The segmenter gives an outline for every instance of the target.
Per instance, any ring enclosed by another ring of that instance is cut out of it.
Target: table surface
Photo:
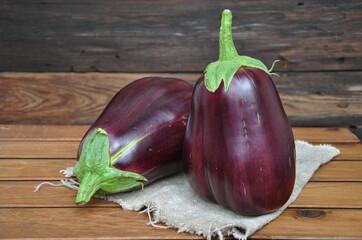
[[[69,166],[73,166],[76,160],[76,154],[79,142],[89,126],[0,125],[0,238],[31,238],[40,239],[61,238],[86,239],[200,239],[200,236],[185,233],[177,234],[176,229],[158,229],[146,224],[148,220],[147,214],[141,214],[131,211],[123,211],[117,204],[102,200],[92,199],[89,204],[81,207],[74,204],[76,191],[63,187],[55,187],[43,185],[39,191],[34,194],[34,189],[39,183],[46,181],[56,184],[65,177],[58,171]],[[255,233],[250,239],[329,239],[333,238],[344,239],[362,239],[362,146],[359,141],[348,129],[340,128],[293,128],[295,138],[318,144],[324,143],[333,145],[341,150],[341,154],[331,161],[320,168],[314,175],[295,202],[276,219]]]

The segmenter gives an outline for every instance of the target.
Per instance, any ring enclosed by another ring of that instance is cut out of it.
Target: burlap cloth
[[[221,240],[225,236],[233,236],[238,239],[245,239],[259,229],[280,215],[285,208],[295,201],[298,196],[315,171],[323,164],[329,161],[341,152],[337,149],[329,145],[312,145],[307,142],[296,140],[296,179],[294,189],[292,195],[289,200],[281,209],[269,214],[256,217],[248,217],[239,215],[216,204],[208,202],[202,199],[192,190],[183,174],[178,174],[155,182],[145,187],[143,191],[139,190],[127,193],[122,193],[110,195],[105,197],[95,196],[99,198],[118,203],[124,210],[130,210],[147,212],[150,220],[149,224],[155,227],[164,228],[174,228],[181,232],[187,232],[204,236],[209,239],[213,236],[218,236]],[[61,182],[62,184],[77,190],[77,183],[69,179]],[[73,168],[71,167],[61,171],[66,177],[72,177]],[[156,225],[161,222],[166,225]]]

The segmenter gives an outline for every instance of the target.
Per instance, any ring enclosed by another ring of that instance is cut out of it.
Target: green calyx
[[[258,68],[264,71],[270,75],[278,75],[275,73],[271,73],[275,63],[279,61],[279,60],[274,61],[272,67],[268,70],[266,66],[260,61],[256,59],[246,56],[239,56],[233,42],[231,29],[232,23],[232,15],[230,10],[225,9],[222,14],[221,24],[219,38],[219,57],[218,61],[209,64],[205,70],[204,79],[205,85],[207,89],[211,92],[215,92],[219,87],[222,81],[224,81],[225,92],[227,92],[231,82],[234,76],[237,71],[241,66]]]
[[[138,181],[147,181],[147,179],[141,175],[132,172],[122,171],[117,169],[112,166],[109,151],[109,140],[107,132],[100,128],[94,130],[92,134],[85,141],[79,161],[75,164],[74,173],[80,183],[80,185],[76,199],[76,203],[82,205],[88,202],[95,193],[102,195],[126,191],[138,187],[143,187],[143,183]]]

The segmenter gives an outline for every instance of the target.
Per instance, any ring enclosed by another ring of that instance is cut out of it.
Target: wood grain
[[[178,234],[172,229],[160,229],[146,225],[148,218],[147,214],[139,214],[133,211],[124,211],[118,208],[2,208],[0,211],[0,226],[7,231],[0,231],[0,238],[30,238],[46,239],[53,238],[77,238],[78,235],[81,239],[196,239],[203,239],[194,235],[184,233]]]
[[[279,217],[255,233],[250,239],[256,238],[257,239],[337,239],[360,239],[362,235],[362,230],[361,226],[362,218],[362,210],[349,209],[288,209],[282,213]]]
[[[27,73],[23,74],[5,73],[0,74],[0,85],[5,87],[0,88],[0,123],[25,124],[92,124],[100,114],[116,92],[132,81],[148,75],[132,74],[66,74],[62,73],[56,74],[51,73],[47,74],[31,74]]]
[[[9,142],[5,141],[0,141],[0,158],[26,158],[30,159],[35,158],[70,158],[74,159],[77,155],[77,151],[79,143],[77,142],[56,142],[38,141],[34,142],[28,141],[13,141]]]
[[[42,185],[38,191],[34,192],[35,188],[44,181],[0,181],[0,208],[17,208],[21,207],[42,208],[46,207],[67,208],[71,207],[74,208],[80,207],[75,202],[77,191],[71,189],[63,186],[58,187],[49,185]],[[81,207],[93,208],[94,207],[114,207],[121,208],[118,204],[100,199],[92,198],[89,203]],[[46,181],[48,182],[57,185],[61,182],[58,181]],[[10,191],[12,194],[8,195]]]
[[[21,239],[25,238],[40,239],[65,238],[72,239],[203,239],[196,235],[179,234],[173,229],[158,229],[147,225],[148,219],[147,214],[140,214],[130,211],[124,211],[116,204],[96,199],[92,199],[90,203],[84,207],[80,207],[74,204],[76,191],[63,187],[56,187],[43,185],[37,193],[33,193],[35,186],[45,180],[57,185],[59,179],[64,178],[58,171],[74,164],[76,151],[79,141],[78,134],[82,132],[73,127],[63,126],[59,129],[55,126],[19,126],[11,126],[11,133],[0,140],[0,238],[8,238]],[[359,239],[362,235],[361,223],[362,219],[362,174],[362,144],[356,143],[354,136],[347,129],[293,128],[295,135],[300,137],[304,136],[318,143],[329,142],[341,150],[341,154],[318,170],[294,203],[276,219],[254,234],[250,239]],[[1,129],[8,125],[0,125],[0,136],[8,130]],[[75,133],[70,133],[66,130],[72,129]],[[79,127],[86,129],[87,125]],[[37,136],[30,135],[39,132]]]
[[[362,209],[362,190],[362,182],[309,182],[303,189],[301,193],[296,200],[296,201],[291,204],[290,207],[297,208],[349,208],[357,208]]]
[[[0,124],[57,124],[92,124],[97,118],[116,92],[123,87],[134,80],[145,76],[154,75],[182,78],[194,83],[201,74],[162,74],[158,73],[132,74],[111,74],[89,73],[85,74],[65,73],[0,73],[0,101]],[[308,73],[302,72],[281,74],[280,78],[276,78],[275,82],[280,94],[285,109],[293,126],[355,126],[362,125],[362,89],[360,81],[362,74],[361,70],[354,72],[330,72]]]
[[[315,173],[312,178],[311,181],[358,181],[362,182],[362,161],[331,161],[326,164],[321,166]]]
[[[39,141],[43,140],[50,141],[75,141],[79,142],[82,138],[90,126],[91,125],[0,125],[0,141],[26,141],[24,140],[33,141]]]
[[[80,141],[90,125],[0,125],[0,141],[76,141]],[[293,132],[295,139],[297,139],[315,143],[358,143],[359,139],[346,128],[317,128],[297,127],[293,127]]]
[[[62,158],[72,158],[72,159],[76,158],[79,143],[74,141],[68,142],[61,141],[59,142],[54,141],[50,142],[44,141],[0,141],[0,159],[9,158]],[[361,151],[362,153],[362,144],[341,144],[333,143],[331,144],[341,150],[341,154],[334,159],[343,160],[361,160],[362,158]]]
[[[47,181],[64,179],[64,176],[58,172],[68,167],[74,166],[76,159],[0,159],[0,180],[12,180],[17,181],[22,180],[45,180]],[[316,172],[310,181],[357,181],[362,182],[362,161],[351,161],[345,160],[341,161],[334,160],[322,166]]]
[[[172,0],[166,1],[154,0],[122,1],[109,0],[105,3],[92,0],[75,2],[70,0],[54,1],[35,0],[26,2],[15,0],[2,3],[0,9],[0,28],[5,33],[0,40],[2,52],[0,59],[0,71],[65,71],[86,72],[90,71],[113,72],[117,71],[136,72],[156,71],[163,72],[203,71],[208,63],[218,58],[218,37],[221,12],[225,7],[233,10],[233,34],[237,48],[240,54],[254,57],[263,61],[269,66],[277,58],[283,62],[275,67],[279,71],[289,71],[362,70],[362,47],[359,30],[361,26],[361,6],[359,1],[352,0],[327,2],[322,0],[288,1],[222,1],[211,0],[206,3],[195,1],[182,1]]]
[[[313,128],[294,127],[292,128],[293,132],[295,141],[296,140],[301,140],[316,144],[319,143],[358,143],[360,142],[358,138],[354,135],[348,129],[344,128],[317,128],[315,127]]]
[[[42,180],[44,181],[64,179],[64,175],[58,172],[69,167],[74,166],[76,159],[10,159],[0,159],[0,170],[1,174],[0,176],[0,180],[12,180],[16,181],[23,180],[31,180],[29,181],[38,180]]]
[[[339,149],[341,153],[337,157],[336,155],[335,160],[362,160],[362,144],[330,144],[333,146]]]
[[[123,211],[117,208],[2,208],[0,211],[0,224],[6,231],[0,231],[0,238],[37,238],[47,239],[52,238],[73,238],[80,235],[82,239],[99,238],[110,239],[201,239],[201,237],[184,233],[176,234],[176,230],[172,229],[160,229],[154,228],[145,224],[149,220],[146,214],[139,215],[131,211]],[[254,234],[251,238],[263,239],[267,238],[280,239],[325,239],[338,238],[359,239],[362,233],[360,226],[362,219],[362,209],[349,209],[287,209],[276,219]]]
[[[45,207],[66,208],[78,208],[79,206],[75,204],[75,200],[77,191],[64,187],[56,187],[48,185],[42,185],[39,191],[35,193],[34,192],[35,187],[43,181],[0,181],[0,208],[20,208],[24,207],[41,208]],[[291,208],[344,208],[362,209],[362,182],[311,182],[306,185],[301,194],[294,203],[289,206]],[[119,207],[119,205],[108,201],[93,198],[87,205],[81,207]],[[49,181],[54,184],[59,184],[59,181]],[[7,194],[11,191],[11,195]]]

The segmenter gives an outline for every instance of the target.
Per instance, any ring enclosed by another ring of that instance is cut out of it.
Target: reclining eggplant
[[[182,170],[182,145],[191,101],[192,85],[185,81],[173,78],[150,77],[137,80],[126,86],[116,94],[96,121],[90,128],[82,139],[78,151],[78,161],[74,168],[74,173],[81,184],[77,193],[76,204],[86,204],[95,193],[102,195],[112,193],[127,191],[142,187],[144,183],[148,183],[165,176]]]

